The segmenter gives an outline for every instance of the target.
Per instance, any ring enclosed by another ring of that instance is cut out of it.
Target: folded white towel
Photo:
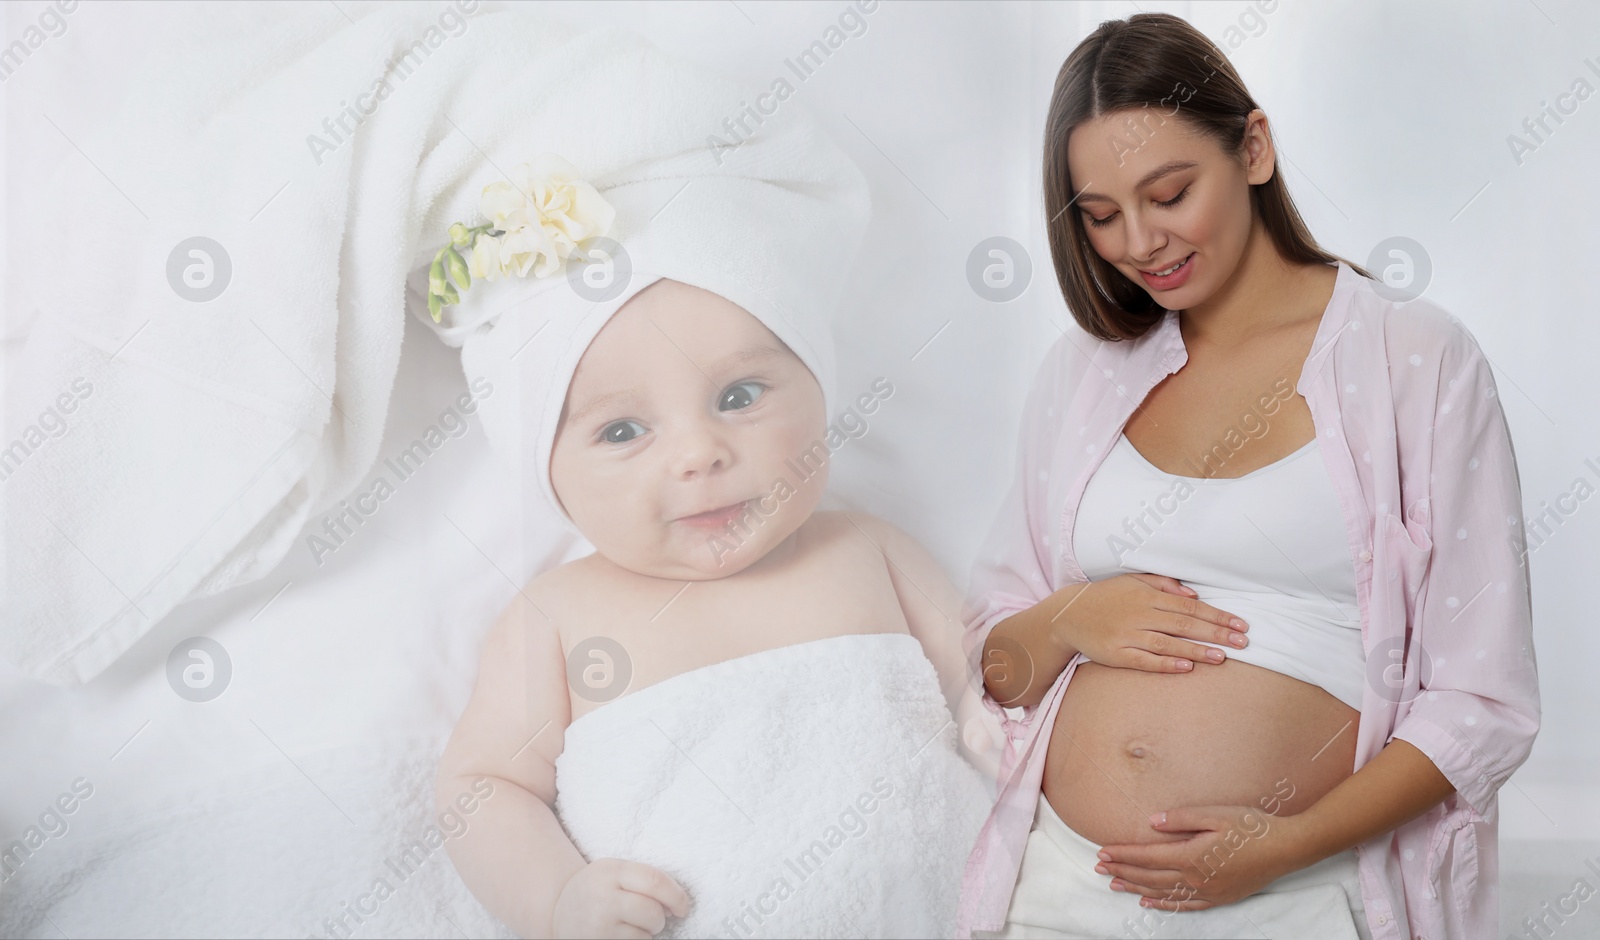
[[[846,635],[773,649],[703,667],[631,693],[582,716],[568,727],[557,765],[557,813],[585,858],[615,857],[653,865],[680,881],[692,899],[688,917],[670,918],[662,937],[951,937],[961,873],[991,800],[979,775],[955,750],[956,732],[932,666],[916,640],[907,634]]]

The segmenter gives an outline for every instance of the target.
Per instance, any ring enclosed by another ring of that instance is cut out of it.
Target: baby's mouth
[[[749,500],[744,500],[727,506],[679,518],[675,521],[697,528],[722,529],[744,515]]]

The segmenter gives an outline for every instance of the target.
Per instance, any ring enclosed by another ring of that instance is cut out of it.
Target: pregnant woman
[[[1068,57],[1057,80],[1046,124],[1045,190],[1051,253],[1067,305],[1090,339],[1066,335],[1047,353],[1024,409],[1016,482],[975,568],[966,620],[969,651],[980,653],[987,699],[1009,734],[999,799],[968,860],[958,935],[1016,937],[1271,937],[1398,940],[1488,937],[1497,928],[1496,792],[1529,754],[1540,719],[1518,470],[1490,366],[1474,339],[1455,318],[1318,248],[1282,182],[1267,121],[1222,53],[1185,21],[1161,13],[1104,23]]]

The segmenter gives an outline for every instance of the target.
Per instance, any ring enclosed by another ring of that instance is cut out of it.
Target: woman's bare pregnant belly
[[[1301,813],[1352,773],[1359,713],[1323,689],[1270,670],[1230,659],[1220,664],[1199,664],[1189,673],[1167,675],[1082,662],[1067,684],[1050,738],[1043,783],[1044,795],[1065,824],[1097,845],[1169,841],[1180,837],[1152,829],[1147,817],[1154,812],[1190,805],[1241,805],[1282,816]]]

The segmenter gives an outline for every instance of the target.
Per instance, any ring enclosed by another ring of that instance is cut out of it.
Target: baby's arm
[[[911,634],[919,641],[940,678],[941,686],[957,725],[963,757],[992,779],[998,774],[998,757],[1004,734],[995,718],[982,705],[980,693],[962,651],[961,596],[936,560],[918,542],[892,524],[864,514],[850,512],[849,516],[882,552]]]
[[[465,884],[492,913],[523,937],[578,936],[645,937],[662,929],[665,909],[683,917],[687,912],[687,895],[667,875],[646,865],[617,859],[597,859],[589,865],[567,836],[553,810],[556,795],[554,766],[570,716],[565,663],[558,632],[533,601],[519,594],[491,630],[486,641],[473,694],[446,747],[436,780],[436,803],[440,811],[453,806],[459,794],[474,792],[473,782],[487,776],[494,788],[461,836],[445,844]]]

